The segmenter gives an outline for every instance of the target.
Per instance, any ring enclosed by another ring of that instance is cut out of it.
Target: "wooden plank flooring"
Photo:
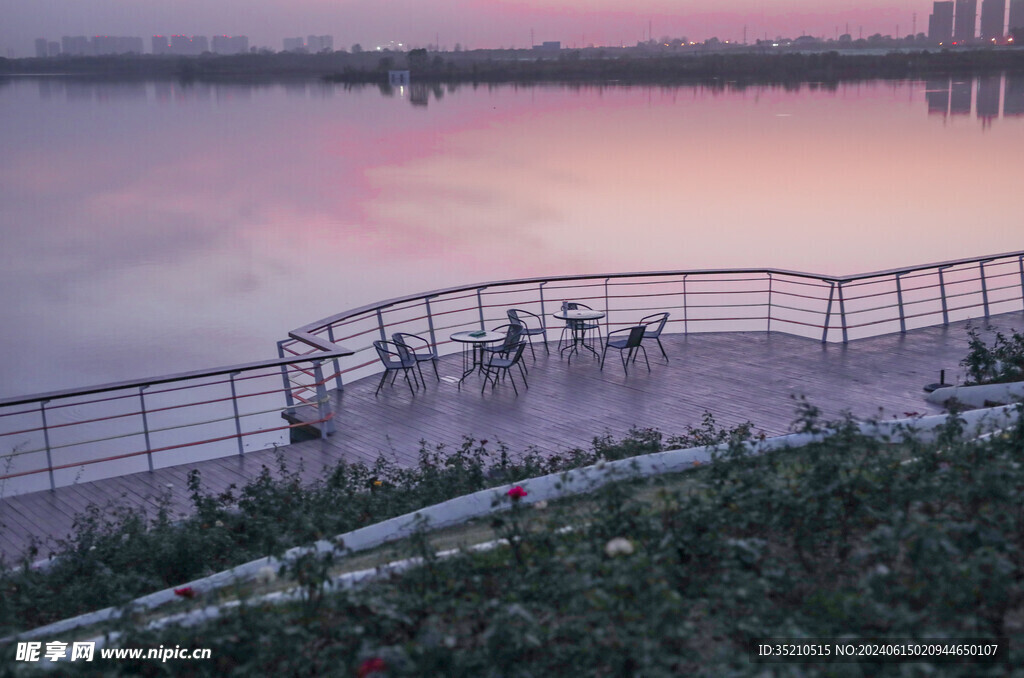
[[[70,533],[74,516],[93,504],[105,508],[120,505],[152,511],[161,497],[177,515],[190,512],[186,477],[192,468],[200,469],[205,489],[218,492],[256,477],[264,465],[276,473],[278,456],[310,482],[340,459],[370,461],[382,454],[403,464],[414,464],[421,444],[459,446],[465,436],[507,444],[513,454],[532,447],[544,452],[589,446],[595,436],[623,437],[632,426],[656,428],[668,435],[684,432],[687,425],[697,426],[707,410],[722,427],[750,421],[769,436],[788,433],[796,411],[795,397],[801,395],[831,418],[849,410],[855,417],[901,417],[909,413],[934,413],[940,411],[923,400],[922,385],[937,381],[939,369],[947,369],[947,381],[955,381],[968,346],[964,322],[836,345],[775,333],[724,333],[663,336],[670,359],[667,365],[654,343],[648,347],[651,372],[640,361],[624,374],[616,352],[611,352],[603,372],[589,355],[568,364],[553,349],[549,357],[538,342],[536,362],[525,352],[530,384],[517,397],[507,383],[481,394],[479,376],[471,376],[460,391],[454,384],[436,381],[426,365],[427,385],[412,395],[402,380],[373,397],[379,376],[346,385],[344,393],[335,393],[337,432],[325,440],[312,440],[283,447],[66,487],[0,499],[0,552],[10,564],[34,538],[42,543],[38,557],[46,557],[54,542]],[[1024,327],[1024,313],[995,316],[991,323],[1002,330]],[[443,358],[440,375],[457,376],[462,372],[460,355]]]

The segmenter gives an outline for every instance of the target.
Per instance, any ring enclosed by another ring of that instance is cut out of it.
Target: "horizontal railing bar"
[[[906,274],[941,267],[951,267],[980,261],[984,259],[994,261],[1024,255],[1023,251],[948,261],[939,263],[847,276],[832,276],[770,268],[758,269],[722,269],[590,274],[548,277],[540,277],[488,282],[440,289],[421,294],[407,295],[363,306],[319,320],[292,331],[289,335],[296,338],[313,330],[337,323],[358,314],[372,312],[402,303],[450,294],[471,291],[474,295],[478,289],[518,285],[527,286],[548,282],[548,290],[566,289],[570,286],[550,285],[550,283],[594,280],[595,282],[573,287],[600,286],[603,280],[621,280],[629,278],[657,278],[686,276],[707,277],[718,275],[765,275],[788,276],[793,278],[815,280],[821,283],[841,283],[855,285],[862,281],[885,276],[892,276],[898,273]]]
[[[0,399],[0,408],[40,401],[95,394],[114,391],[209,377],[306,362],[310,360],[324,360],[351,355],[352,351],[335,344],[333,351],[300,358],[280,358],[225,367],[179,373],[154,378],[130,380],[77,389],[68,389],[19,397]],[[206,386],[202,384],[194,387]]]
[[[0,480],[6,480],[41,473],[85,466],[92,464],[119,460],[148,454],[224,441],[252,435],[263,434],[300,427],[304,427],[322,423],[333,417],[333,412],[329,416],[319,419],[266,429],[262,429],[189,443],[185,443],[118,455],[109,456],[104,458],[88,460],[40,469],[28,470],[4,475],[0,475]]]

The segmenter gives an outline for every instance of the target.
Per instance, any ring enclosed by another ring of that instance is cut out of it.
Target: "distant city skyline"
[[[119,0],[95,0],[87,4],[74,0],[5,0],[4,22],[0,23],[0,55],[33,56],[35,39],[59,40],[62,36],[95,35],[139,36],[148,42],[153,34],[247,35],[251,46],[281,50],[284,37],[333,34],[335,49],[348,49],[356,42],[367,48],[398,42],[411,47],[439,44],[442,49],[453,49],[457,43],[466,48],[526,47],[557,39],[565,47],[630,44],[664,36],[701,40],[711,37],[734,41],[797,36],[804,34],[830,38],[848,31],[854,38],[876,34],[904,36],[911,32],[926,33],[933,2],[918,0],[723,0],[638,0],[628,3],[617,0],[393,0],[385,5],[372,0],[219,0],[215,3],[181,0],[142,4]]]

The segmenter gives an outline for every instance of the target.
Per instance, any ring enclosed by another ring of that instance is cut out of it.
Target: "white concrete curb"
[[[1007,404],[1024,399],[1024,381],[1000,384],[989,384],[969,386],[953,386],[940,388],[926,395],[925,399],[929,402],[942,405],[953,399],[967,406],[980,408],[986,407],[988,403],[996,403]]]

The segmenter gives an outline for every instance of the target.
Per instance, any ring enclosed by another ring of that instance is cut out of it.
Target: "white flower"
[[[535,509],[542,510],[547,508],[548,504],[545,500],[541,500],[534,503],[533,506]]]
[[[272,566],[263,566],[258,571],[256,577],[257,582],[263,584],[270,584],[277,578],[277,571]]]
[[[610,557],[614,557],[620,555],[631,555],[634,551],[633,545],[628,539],[620,537],[616,537],[607,542],[605,549],[605,553]]]
[[[224,526],[224,524],[221,520],[217,520],[216,522],[215,520],[215,527],[217,527],[219,528]]]

